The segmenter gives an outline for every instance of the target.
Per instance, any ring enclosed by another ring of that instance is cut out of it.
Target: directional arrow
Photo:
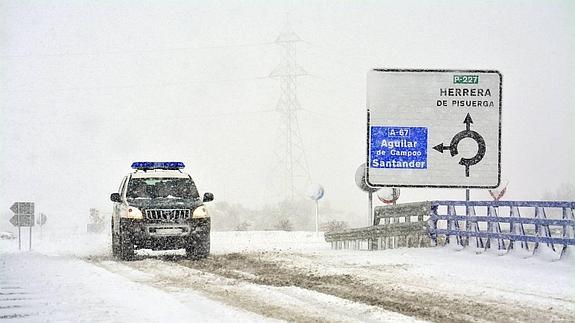
[[[19,221],[18,216],[14,215],[16,216],[14,216],[9,220],[12,225],[15,226],[19,226]]]
[[[441,143],[432,148],[442,153],[446,150],[449,150],[452,157],[458,155],[458,145],[461,140],[465,138],[470,138],[474,140],[478,145],[478,149],[477,154],[470,158],[460,158],[459,164],[465,167],[465,173],[466,177],[469,177],[469,167],[478,163],[482,160],[484,156],[486,151],[486,147],[485,142],[482,136],[478,133],[470,129],[473,121],[469,113],[468,112],[463,122],[466,126],[466,130],[461,131],[454,136],[451,141],[449,146],[445,146]]]
[[[470,129],[470,124],[474,122],[473,121],[469,113],[467,113],[466,117],[463,123],[466,124],[466,130],[469,131]]]
[[[19,215],[15,215],[9,220],[12,225],[17,226],[26,227],[30,227],[34,226],[34,216],[32,215],[23,215],[17,216]]]
[[[32,202],[14,202],[10,208],[11,211],[16,214],[27,215],[35,214],[34,213],[34,203]]]
[[[450,146],[444,146],[443,143],[441,143],[437,145],[432,148],[440,152],[441,153],[443,153],[444,150],[450,150]]]

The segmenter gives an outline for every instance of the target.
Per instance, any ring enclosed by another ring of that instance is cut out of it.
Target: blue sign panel
[[[427,169],[427,127],[422,127],[372,126],[370,129],[371,142],[370,151],[370,168],[414,169]]]

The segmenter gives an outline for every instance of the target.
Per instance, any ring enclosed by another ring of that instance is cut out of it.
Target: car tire
[[[114,228],[113,222],[112,220],[111,229],[111,238],[112,248],[111,246],[112,251],[112,255],[114,258],[118,258],[119,252],[118,253],[119,246],[117,234],[115,233]]]
[[[208,257],[210,250],[210,238],[209,234],[207,235],[200,235],[192,237],[189,242],[186,248],[186,254],[187,258],[195,260],[203,259]]]
[[[135,255],[134,244],[132,239],[129,234],[120,232],[119,237],[119,258],[122,260],[133,260]]]

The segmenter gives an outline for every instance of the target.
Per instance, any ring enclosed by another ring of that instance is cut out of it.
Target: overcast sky
[[[313,181],[326,187],[325,202],[339,209],[364,213],[366,197],[354,184],[355,170],[365,159],[366,72],[372,68],[496,69],[503,73],[502,179],[510,181],[507,199],[535,199],[565,183],[575,184],[575,126],[574,5],[569,1],[86,1],[1,1],[0,6],[0,211],[3,216],[14,201],[36,201],[38,210],[53,215],[87,217],[90,206],[110,211],[109,193],[115,191],[133,160],[183,160],[202,191],[213,191],[219,201],[240,202],[255,208],[267,203],[269,182],[277,180],[278,166],[273,149],[282,143],[277,134],[279,115],[274,111],[280,94],[278,81],[267,77],[281,59],[279,47],[273,43],[289,16],[292,28],[304,40],[298,44],[298,62],[310,75],[299,79],[298,94],[302,109],[297,113]],[[462,190],[403,189],[402,200],[465,198]],[[472,198],[489,199],[487,191],[473,190]]]

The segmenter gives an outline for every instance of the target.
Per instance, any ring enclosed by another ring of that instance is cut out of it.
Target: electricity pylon
[[[282,54],[282,58],[279,65],[269,74],[271,78],[279,79],[281,93],[276,108],[280,115],[280,123],[278,128],[279,132],[278,137],[280,144],[276,146],[276,158],[279,163],[282,189],[282,194],[285,194],[287,199],[292,200],[299,194],[301,195],[305,186],[310,183],[311,179],[310,173],[301,136],[297,114],[297,111],[301,109],[297,96],[297,81],[298,77],[308,75],[306,71],[297,64],[296,49],[296,45],[301,39],[291,28],[288,22],[283,30],[276,39],[275,43],[281,47]]]

